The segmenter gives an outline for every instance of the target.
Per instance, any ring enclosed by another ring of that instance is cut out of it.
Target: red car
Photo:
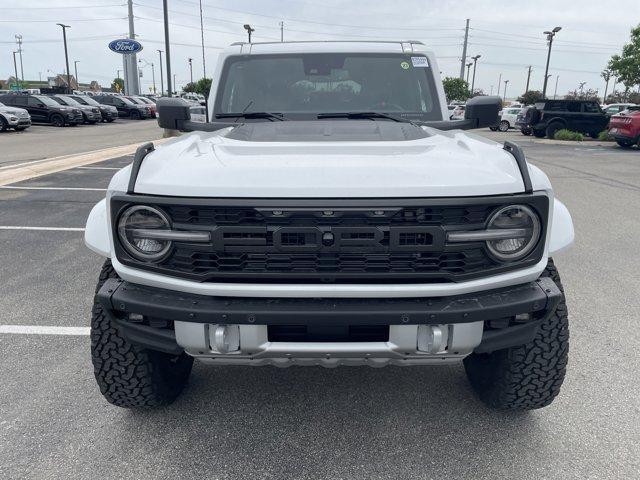
[[[624,148],[630,147],[640,142],[640,106],[631,106],[626,110],[621,112],[611,117],[609,125],[609,135],[614,138],[618,145]]]

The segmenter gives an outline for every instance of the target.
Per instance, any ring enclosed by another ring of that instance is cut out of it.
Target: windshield
[[[57,101],[49,97],[43,96],[37,96],[34,98],[36,98],[44,104],[50,106],[56,106],[64,105],[64,103],[60,101]]]
[[[216,99],[215,114],[263,112],[278,112],[291,119],[316,119],[318,114],[346,112],[385,112],[413,120],[441,120],[442,115],[431,68],[426,57],[401,54],[334,53],[330,54],[289,54],[245,56],[233,56],[228,58],[224,66]]]
[[[100,104],[91,98],[87,97],[73,97],[73,99],[80,103],[84,105],[88,105],[99,106]]]
[[[74,99],[67,96],[60,96],[59,98],[63,100],[65,104],[69,105],[70,106],[81,106],[81,104]]]

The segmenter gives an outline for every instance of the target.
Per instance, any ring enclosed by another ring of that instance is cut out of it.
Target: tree
[[[544,99],[543,95],[541,91],[533,90],[529,90],[516,99],[524,105],[531,105],[543,100]]]
[[[182,88],[183,92],[196,92],[197,86],[198,85],[194,82],[189,82]]]
[[[212,82],[212,79],[208,78],[203,78],[199,80],[198,80],[195,86],[195,90],[196,92],[205,96],[205,98],[208,98]]]
[[[613,55],[608,64],[608,69],[617,77],[619,82],[623,84],[629,89],[640,83],[640,25],[631,30],[630,43],[624,45],[621,55]]]
[[[464,101],[468,99],[470,95],[469,84],[464,80],[459,78],[449,77],[445,77],[443,80],[443,86],[445,91],[445,95],[448,102],[455,101]]]
[[[111,88],[112,88],[118,92],[120,92],[124,91],[124,80],[121,78],[115,78],[111,84]]]
[[[585,90],[581,89],[577,89],[573,91],[569,91],[565,97],[566,100],[587,100],[599,102],[600,100],[598,94],[598,89],[589,89]]]

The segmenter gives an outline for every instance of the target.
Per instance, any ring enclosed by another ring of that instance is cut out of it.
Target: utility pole
[[[203,78],[206,78],[206,68],[205,53],[204,36],[203,19],[202,0],[199,0],[200,16],[201,38],[202,55],[203,65]]]
[[[169,30],[168,7],[168,0],[163,0],[163,6],[165,37],[166,68],[167,76],[167,91],[169,97],[173,96],[172,93],[171,72],[170,51]]]
[[[477,61],[481,56],[482,55],[477,55],[473,57],[472,58],[474,67],[472,79],[471,94],[473,97],[474,88],[475,84],[476,68]]]
[[[22,51],[22,35],[18,34],[15,35],[16,42],[18,45],[18,50],[20,61],[20,74],[21,74],[20,78],[21,82],[24,82],[23,62]]]
[[[173,74],[173,87],[176,91],[177,94],[177,89],[176,74]]]
[[[74,69],[76,82],[78,89],[79,91],[80,89],[80,84],[78,76],[77,63],[79,63],[79,61],[77,60],[75,61],[74,62]]]
[[[127,65],[125,73],[126,79],[125,77],[126,92],[130,95],[140,95],[138,65],[136,53],[131,53],[123,56]],[[133,0],[127,0],[128,10],[128,16],[129,38],[135,40],[136,35],[135,32],[133,8]]]
[[[153,89],[154,94],[156,93],[156,89],[155,74],[154,64],[155,63],[151,62],[152,73],[152,77]]]
[[[69,26],[61,23],[57,23],[57,25],[61,27],[63,32],[63,37],[65,56],[66,67],[67,85],[67,90],[68,94],[71,87],[70,76],[69,65],[67,45],[66,34],[66,29],[71,27]]]
[[[15,79],[16,85],[19,89],[20,84],[19,77],[18,79],[18,74],[16,58],[16,53],[18,53],[17,51],[13,51],[14,68],[15,72]]]
[[[161,90],[160,91],[161,97],[163,94],[164,89],[163,76],[163,70],[162,65],[163,67],[162,56],[162,50],[158,49],[157,52],[159,53],[160,61],[159,65],[160,73]]]
[[[548,53],[546,62],[545,73],[545,77],[542,94],[543,98],[546,98],[546,91],[547,87],[548,73],[550,58],[551,51],[554,35],[560,31],[562,27],[557,26],[550,31],[542,32],[547,35],[548,45]]]
[[[243,26],[246,31],[247,31],[248,35],[248,43],[251,44],[251,40],[252,32],[254,32],[256,30],[249,25],[250,24],[246,24]]]
[[[608,84],[611,77],[611,72],[608,70],[604,70],[601,74],[602,78],[606,80],[605,90],[603,98],[603,103],[606,103],[606,100],[608,88]]]
[[[531,65],[529,66],[528,67],[528,72],[526,86],[525,91],[525,95],[529,90],[529,86],[531,73],[532,67]]]
[[[280,21],[280,28],[281,38],[281,42],[284,42],[284,22],[282,21]]]
[[[507,86],[510,81],[509,80],[505,80],[504,83],[505,85],[503,95],[503,101],[506,101],[506,96]]]
[[[190,71],[190,83],[194,84],[193,83],[193,77],[192,60],[193,60],[192,58],[188,58],[189,67]]]
[[[466,80],[467,84],[469,84],[469,79],[470,67],[474,64],[471,62],[466,64],[467,69]]]
[[[500,72],[499,79],[497,85],[497,95],[499,96],[500,94],[500,90],[502,74]]]
[[[554,100],[556,99],[557,95],[557,91],[559,75],[556,75],[556,79],[554,93]]]
[[[464,80],[464,70],[466,62],[467,48],[468,43],[469,25],[470,19],[466,19],[465,35],[464,39],[462,55],[461,62],[459,78]]]

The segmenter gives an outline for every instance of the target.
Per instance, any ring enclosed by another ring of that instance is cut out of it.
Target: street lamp
[[[547,78],[548,73],[550,58],[551,51],[553,39],[556,33],[560,31],[562,27],[558,26],[549,31],[542,32],[547,35],[548,45],[548,53],[546,62],[545,73],[545,77],[542,94],[543,98],[546,98],[546,94],[547,84],[548,76]]]
[[[466,64],[467,70],[466,80],[467,84],[469,84],[469,80],[470,68],[473,64],[472,62]]]
[[[250,24],[245,24],[244,27],[248,34],[248,43],[251,43],[251,39],[252,33],[253,32],[256,30],[249,25]]]
[[[507,86],[510,81],[511,80],[504,80],[504,85],[505,83],[503,95],[503,101],[506,101],[506,96]]]
[[[155,95],[156,91],[155,74],[154,63],[152,62],[150,63],[145,60],[141,58],[138,62],[140,63],[144,62],[146,67],[150,65],[152,69],[152,74],[153,92]]]
[[[62,23],[58,23],[56,24],[62,28],[65,56],[66,67],[67,83],[67,87],[68,91],[69,91],[71,87],[70,76],[69,64],[68,55],[67,44],[66,33],[66,29],[71,27]]]
[[[162,50],[158,49],[157,52],[159,53],[160,61],[160,67],[161,93],[160,91],[162,97],[164,89],[163,78],[162,59]]]
[[[193,83],[193,78],[192,61],[193,60],[192,58],[188,58],[189,67],[190,71],[190,83]]]
[[[79,61],[77,60],[75,61],[74,62],[74,68],[76,83],[79,90],[80,90],[80,84],[78,76],[77,63],[79,63]]]
[[[473,57],[470,58],[474,61],[474,69],[472,79],[471,95],[473,96],[475,82],[476,70],[476,65],[477,61],[481,56],[482,55],[477,55]]]

